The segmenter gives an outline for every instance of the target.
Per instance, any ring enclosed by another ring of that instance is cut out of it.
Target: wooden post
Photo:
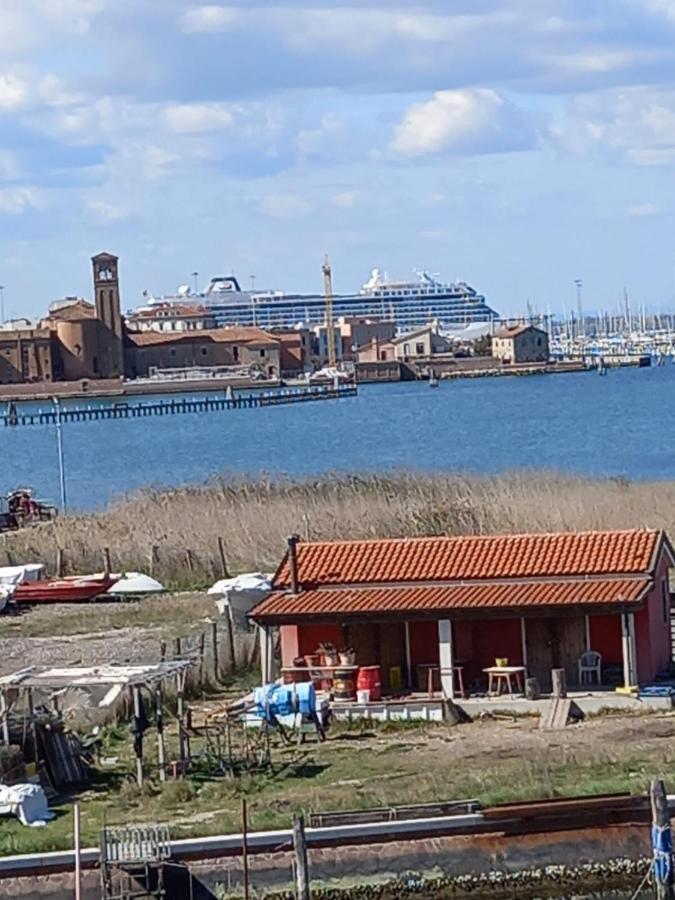
[[[246,798],[242,798],[242,852],[243,874],[243,880],[244,900],[249,900],[248,857],[248,838],[247,803]]]
[[[155,576],[159,559],[159,549],[156,545],[152,545],[150,550],[149,557],[149,574],[153,577]]]
[[[551,669],[552,687],[552,696],[554,697],[563,699],[567,697],[566,680],[566,674],[564,669],[560,668]]]
[[[673,872],[672,840],[668,802],[664,782],[658,778],[651,781],[650,794],[652,814],[653,876],[657,900],[674,900],[675,896]]]
[[[0,715],[2,730],[3,742],[8,748],[10,745],[9,718],[9,707],[5,690],[0,688]]]
[[[298,815],[294,817],[293,828],[293,839],[295,859],[296,883],[296,900],[310,900],[310,890],[308,864],[307,850],[304,826],[304,820],[302,815]]]
[[[218,622],[216,620],[211,622],[211,637],[213,661],[213,671],[214,681],[218,683],[220,674],[219,656],[218,635]]]
[[[637,685],[636,648],[634,618],[634,613],[630,612],[624,612],[621,614],[622,634],[622,647],[624,674],[624,687],[628,689]]]
[[[29,724],[33,743],[34,755],[34,760],[37,771],[39,760],[37,726],[35,716],[33,697],[33,690],[29,687],[27,690],[27,698],[29,717]]]
[[[412,689],[414,685],[413,670],[412,672],[410,629],[409,623],[407,620],[404,624],[405,647],[407,678],[407,688]]]
[[[134,748],[136,757],[136,771],[137,783],[139,787],[143,785],[143,734],[140,729],[141,723],[141,713],[142,707],[140,689],[137,685],[132,687],[133,699],[134,721],[135,728],[139,729],[135,734]]]
[[[160,661],[165,662],[166,656],[167,644],[165,640],[161,640],[159,647],[160,657]]]
[[[184,728],[184,693],[185,671],[176,673],[176,689],[178,730],[179,734],[179,753],[181,765],[181,777],[184,773],[186,757],[185,739]]]
[[[181,658],[182,650],[182,642],[180,637],[176,637],[174,641],[174,658]]]
[[[205,633],[206,632],[202,631],[199,637],[198,651],[199,667],[199,684],[202,685],[204,678],[204,666],[205,644]]]
[[[103,553],[104,571],[104,576],[106,577],[110,576],[111,570],[111,562],[110,551],[108,547],[104,547],[102,553]]]
[[[236,663],[235,648],[233,624],[231,608],[228,601],[228,604],[225,612],[226,628],[226,634],[229,657],[230,672],[234,672],[236,669]]]
[[[224,539],[220,536],[218,538],[218,551],[220,562],[221,569],[221,573],[223,578],[229,578],[230,576],[228,568],[226,556],[225,551]]]
[[[57,548],[56,555],[56,576],[59,578],[63,577],[65,571],[64,566],[64,550],[61,548]]]
[[[75,900],[81,900],[82,896],[81,857],[81,836],[80,807],[79,803],[75,802],[73,808],[73,826],[74,848],[75,876]]]
[[[156,727],[157,733],[158,755],[159,781],[162,782],[166,781],[165,751],[163,713],[162,687],[161,682],[157,684],[155,691],[156,711]]]

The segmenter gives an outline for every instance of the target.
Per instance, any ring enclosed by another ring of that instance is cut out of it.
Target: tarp
[[[54,818],[54,814],[49,810],[46,796],[41,786],[27,783],[14,785],[0,785],[0,814],[7,815],[15,815],[23,825],[34,827],[44,827],[47,821]]]
[[[27,564],[25,565],[0,567],[0,585],[15,585],[25,581],[32,582],[38,581],[44,568],[43,564]]]
[[[115,577],[119,577],[118,581],[110,587],[106,593],[116,595],[137,595],[142,594],[157,593],[165,591],[164,586],[159,582],[153,578],[145,574],[136,572],[128,572]]]
[[[246,615],[256,604],[269,595],[271,588],[272,575],[260,573],[247,573],[234,578],[223,579],[217,582],[208,590],[208,594],[216,597],[216,604],[221,615],[226,613],[230,608],[234,622],[244,626],[247,624]]]

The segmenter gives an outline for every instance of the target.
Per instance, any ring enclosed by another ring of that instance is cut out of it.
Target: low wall
[[[564,867],[548,873],[553,882],[561,879],[566,867],[592,866],[599,883],[604,883],[613,872],[634,884],[640,880],[641,868],[629,864],[643,862],[650,854],[650,830],[643,826],[616,826],[512,837],[499,833],[470,836],[444,837],[309,850],[311,881],[316,886],[338,885],[348,891],[349,884],[380,883],[402,875],[429,876],[487,876],[490,872],[515,873],[528,870],[532,883],[540,887],[546,883],[545,867]],[[249,858],[250,886],[255,895],[264,897],[266,893],[289,890],[292,884],[292,857],[290,853],[254,854]],[[0,880],[0,897],[21,899],[49,897],[53,900],[72,900],[74,886],[72,874],[37,878]],[[241,858],[226,858],[215,860],[200,860],[189,865],[194,877],[211,890],[218,889],[220,896],[239,895],[243,884]],[[100,900],[99,874],[93,870],[84,873],[83,900]],[[474,897],[489,896],[490,890],[477,891],[468,883],[466,893]],[[615,860],[629,861],[628,865],[616,865]],[[463,896],[453,890],[453,896]]]

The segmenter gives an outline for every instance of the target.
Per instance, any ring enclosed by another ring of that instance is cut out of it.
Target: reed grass
[[[199,587],[222,575],[217,538],[224,540],[228,566],[233,573],[255,570],[273,571],[283,554],[286,536],[294,532],[313,539],[357,538],[640,527],[661,527],[675,535],[675,482],[630,482],[624,478],[592,479],[565,476],[555,473],[512,473],[489,477],[448,474],[395,473],[383,475],[331,474],[315,479],[215,479],[203,485],[167,490],[144,490],[122,499],[103,512],[62,517],[55,522],[5,535],[0,539],[0,563],[38,561],[53,565],[58,547],[65,551],[68,572],[100,571],[104,546],[110,549],[114,568],[127,571],[154,569],[155,575],[172,587]]]

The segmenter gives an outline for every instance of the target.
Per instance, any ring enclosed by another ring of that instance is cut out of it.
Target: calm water
[[[116,496],[145,485],[174,485],[203,480],[216,473],[283,473],[301,475],[330,471],[399,469],[452,470],[491,473],[518,468],[550,469],[596,475],[625,475],[633,479],[675,479],[675,364],[660,368],[617,370],[602,378],[593,373],[448,381],[433,391],[424,383],[362,386],[358,398],[267,409],[63,425],[69,504],[81,508],[102,506]],[[59,500],[55,429],[44,426],[0,430],[0,493],[20,483],[32,484],[44,498]]]

